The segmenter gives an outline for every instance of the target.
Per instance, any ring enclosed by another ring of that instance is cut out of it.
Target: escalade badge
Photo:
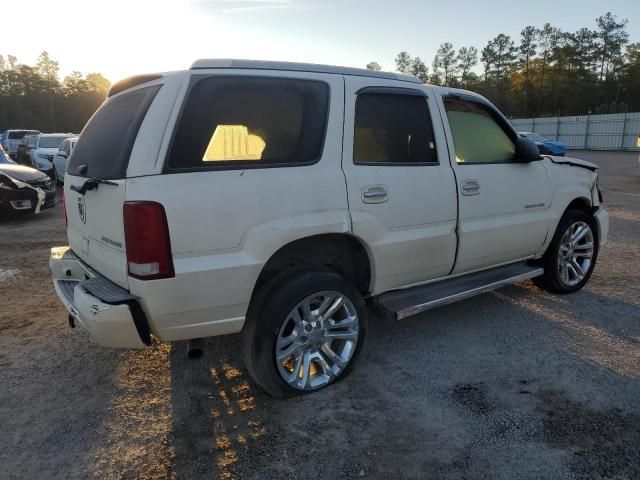
[[[79,198],[78,196],[78,210],[80,218],[84,225],[85,222],[86,224],[86,206],[84,196],[80,196]]]

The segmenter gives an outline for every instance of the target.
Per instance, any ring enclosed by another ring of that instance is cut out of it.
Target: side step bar
[[[398,320],[420,313],[426,310],[447,304],[508,285],[539,276],[544,273],[543,268],[532,266],[523,262],[508,265],[415,287],[384,293],[377,297],[377,303],[385,309],[393,313]]]

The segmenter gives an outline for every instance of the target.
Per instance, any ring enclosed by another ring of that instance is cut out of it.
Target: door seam
[[[354,234],[353,226],[353,222],[350,204],[348,183],[345,170],[343,165],[344,159],[344,146],[345,136],[346,114],[346,80],[343,74],[342,76],[343,84],[343,101],[342,124],[341,148],[340,163],[340,170],[341,170],[345,186],[345,193],[347,205],[347,210],[349,221],[349,233]]]
[[[434,93],[434,99],[440,115],[440,119],[442,124],[444,137],[448,155],[448,164],[453,174],[456,194],[456,226],[455,230],[456,236],[456,247],[452,266],[447,276],[452,275],[457,263],[461,240],[460,235],[460,194],[456,171],[451,162],[451,150],[447,134],[447,130],[445,125],[444,116],[446,113],[441,106],[442,96],[438,96]]]

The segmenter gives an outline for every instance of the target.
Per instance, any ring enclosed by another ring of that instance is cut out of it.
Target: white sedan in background
[[[57,180],[59,184],[64,184],[64,178],[69,157],[75,146],[78,137],[73,137],[65,140],[61,145],[59,151],[55,155],[53,159],[53,163],[56,171]]]

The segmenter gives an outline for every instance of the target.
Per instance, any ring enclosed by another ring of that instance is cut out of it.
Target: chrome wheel
[[[290,311],[278,331],[275,348],[275,359],[280,376],[292,387],[302,390],[313,390],[328,384],[344,370],[349,363],[356,349],[359,332],[359,325],[357,312],[352,302],[341,293],[333,291],[325,291],[309,295]]]
[[[583,280],[591,267],[594,250],[594,235],[590,226],[586,223],[582,221],[577,221],[570,226],[564,234],[561,240],[558,251],[558,271],[561,281],[568,286],[575,286]]]

